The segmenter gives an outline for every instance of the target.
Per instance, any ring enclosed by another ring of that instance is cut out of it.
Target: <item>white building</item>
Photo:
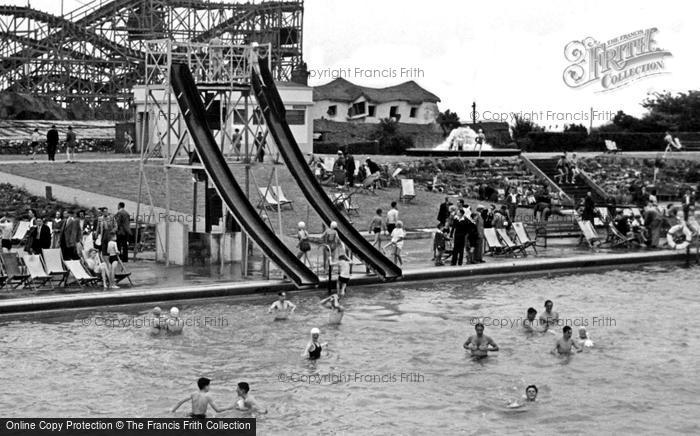
[[[437,103],[441,101],[437,96],[422,88],[415,81],[410,81],[394,86],[383,88],[371,88],[356,85],[342,78],[338,78],[327,84],[313,88],[313,101],[312,118],[343,122],[357,122],[376,123],[385,118],[392,118],[403,123],[428,124],[435,122],[439,113]]]
[[[285,105],[287,121],[297,143],[303,153],[313,153],[313,119],[311,115],[313,102],[313,91],[311,87],[292,82],[276,82],[279,93]],[[135,86],[133,90],[134,100],[138,120],[142,119],[145,108],[145,86]],[[167,131],[167,123],[165,119],[161,119],[158,126],[154,125],[152,120],[149,124],[149,131],[145,134],[157,135],[159,129],[162,133]],[[234,116],[224,128],[231,132],[237,129],[244,133],[242,121],[239,116]],[[216,142],[220,142],[224,136],[224,150],[228,151],[231,145],[226,139],[232,135],[225,135],[215,132]],[[164,111],[167,107],[167,99],[161,94],[153,96],[158,99]],[[136,143],[139,148],[141,135],[140,126],[137,125]],[[171,112],[176,114],[179,109],[176,102],[173,96]],[[274,140],[269,134],[267,140],[268,144],[274,147]],[[242,100],[236,109],[243,113],[244,109]],[[233,96],[231,104],[235,104],[238,96]],[[255,102],[251,101],[249,110],[253,109]],[[255,141],[252,135],[249,139],[250,145]],[[154,116],[150,114],[149,119],[154,120]],[[173,143],[178,142],[174,138]]]

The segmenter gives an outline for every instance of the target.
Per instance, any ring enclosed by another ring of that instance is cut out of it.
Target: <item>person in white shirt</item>
[[[14,227],[14,224],[12,220],[4,216],[0,220],[0,234],[1,248],[2,252],[10,252],[12,245],[12,239]]]
[[[398,222],[399,218],[399,213],[397,209],[397,202],[393,201],[391,204],[391,209],[387,212],[386,227],[388,233],[391,234],[395,228]]]
[[[31,159],[34,160],[36,155],[37,149],[39,145],[41,138],[38,128],[33,130],[34,131],[31,136],[30,144],[31,150]]]
[[[401,252],[403,247],[406,234],[403,228],[403,224],[401,221],[397,221],[396,226],[391,233],[391,241],[383,248],[385,249],[390,246],[394,247],[393,248],[393,261],[402,267],[402,263]]]
[[[344,297],[347,286],[350,280],[350,274],[351,266],[350,262],[348,258],[345,254],[340,254],[338,258],[338,265],[339,273],[337,283],[337,292],[339,297]]]

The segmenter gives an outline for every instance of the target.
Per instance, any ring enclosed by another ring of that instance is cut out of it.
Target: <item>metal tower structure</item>
[[[220,45],[248,45],[254,43],[271,46],[270,61],[276,80],[289,80],[293,69],[302,63],[303,0],[254,1],[245,3],[226,0],[94,0],[60,17],[28,6],[0,6],[0,91],[24,92],[50,97],[63,104],[71,104],[79,100],[93,108],[109,103],[125,107],[132,99],[131,89],[135,84],[145,84],[147,41],[160,40]]]

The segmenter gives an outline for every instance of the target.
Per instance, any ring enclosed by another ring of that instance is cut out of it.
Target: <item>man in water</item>
[[[255,411],[259,413],[267,413],[267,410],[261,407],[249,393],[250,389],[248,382],[240,382],[237,386],[238,399],[236,402],[236,409],[244,411]]]
[[[190,414],[190,418],[201,419],[206,419],[207,409],[209,405],[218,413],[235,408],[235,406],[220,409],[215,404],[208,394],[209,391],[210,379],[204,377],[199,379],[197,383],[198,385],[199,391],[180,401],[171,411],[171,413],[175,413],[180,406],[188,401],[192,401],[192,410]]]
[[[572,347],[576,349],[580,353],[582,349],[572,338],[572,330],[570,326],[564,326],[563,329],[563,335],[555,344],[555,346],[552,351],[552,354],[558,355],[568,355],[572,354]]]
[[[548,326],[546,324],[542,329],[538,322],[536,317],[537,313],[536,309],[530,307],[527,311],[527,316],[523,323],[523,329],[527,332],[539,333],[547,330]]]
[[[589,337],[587,333],[587,331],[585,327],[580,327],[579,330],[579,344],[582,348],[584,347],[588,348],[593,347],[594,343],[593,342]]]
[[[540,315],[540,323],[549,327],[555,326],[559,320],[559,313],[552,311],[553,306],[553,302],[550,300],[546,300],[544,305],[546,310]]]
[[[171,334],[181,334],[183,330],[184,326],[184,322],[179,316],[179,309],[173,306],[170,310],[170,318],[166,320],[166,331]]]
[[[296,309],[296,305],[286,299],[286,292],[278,292],[278,300],[272,303],[268,310],[268,313],[271,313],[273,310],[291,313]]]
[[[150,326],[151,327],[150,332],[153,335],[158,335],[161,331],[165,331],[166,326],[164,323],[165,319],[163,318],[162,313],[160,307],[155,307],[152,312],[153,316]]]
[[[534,385],[530,385],[525,388],[525,393],[520,404],[517,400],[508,405],[508,408],[518,408],[527,405],[527,403],[535,403],[538,393],[538,388]]]
[[[463,346],[465,349],[470,350],[472,356],[479,357],[486,357],[489,350],[494,352],[499,351],[499,348],[492,338],[484,334],[484,325],[481,323],[476,323],[475,328],[476,334],[469,337]]]

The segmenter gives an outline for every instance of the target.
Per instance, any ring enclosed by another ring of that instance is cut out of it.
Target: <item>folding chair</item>
[[[52,276],[59,286],[64,283],[69,273],[64,266],[61,251],[60,249],[42,249],[42,254],[47,273]]]
[[[401,179],[401,187],[399,201],[407,203],[411,201],[416,196],[415,192],[414,179]]]
[[[608,236],[607,240],[613,248],[622,245],[629,249],[631,242],[635,242],[635,237],[633,236],[631,237],[623,234],[615,227],[614,222],[608,222]]]
[[[352,194],[339,193],[335,193],[332,197],[333,204],[338,208],[346,211],[349,216],[353,213],[359,216],[359,208],[356,204],[352,203]]]
[[[284,207],[285,205],[289,205],[293,210],[292,202],[285,198],[281,199],[277,194],[276,196],[274,192],[281,193],[281,188],[272,186],[274,187],[266,188],[258,188],[262,199],[261,200],[258,206],[259,208],[263,207],[268,208],[277,208],[279,203],[280,208]]]
[[[535,241],[530,239],[528,234],[522,222],[514,222],[513,227],[519,242],[522,245],[523,249],[527,249],[531,246],[537,255],[536,245]]]
[[[40,255],[35,255],[25,254],[22,258],[27,270],[29,276],[26,282],[35,292],[41,288],[52,289],[54,288],[52,281],[53,277],[49,274],[46,271]],[[46,288],[47,282],[48,284],[48,288]]]
[[[605,140],[605,145],[607,152],[612,153],[616,153],[620,150],[617,147],[616,142],[609,140]]]
[[[16,253],[0,253],[0,260],[4,267],[6,278],[5,284],[9,286],[14,284],[13,289],[17,289],[19,286],[26,285],[30,275],[26,273],[19,257]]]
[[[368,193],[374,195],[378,195],[374,192],[375,184],[380,180],[380,174],[376,173],[366,177],[363,181],[360,189],[364,193]]]
[[[518,244],[513,241],[512,240],[505,229],[497,229],[497,234],[498,236],[509,251],[515,255],[517,251],[521,252],[525,257],[527,254],[522,244]]]
[[[496,255],[504,255],[509,254],[511,250],[508,248],[503,246],[500,241],[494,228],[484,228],[484,233],[488,247],[487,254]]]
[[[272,189],[275,194],[277,200],[281,205],[282,206],[289,205],[292,210],[293,210],[293,201],[287,199],[283,191],[281,186],[272,186]]]
[[[102,279],[93,275],[86,269],[81,261],[77,260],[64,261],[65,266],[68,268],[69,274],[69,278],[72,277],[74,283],[77,283],[81,288],[85,285],[91,286],[92,285],[96,285]],[[70,283],[67,277],[65,281],[66,286]]]
[[[31,223],[28,221],[19,221],[14,233],[11,239],[14,241],[22,241],[26,236],[28,232],[31,228]]]
[[[0,262],[0,288],[2,288],[5,284],[8,278],[3,265],[1,261]]]
[[[606,225],[610,220],[610,215],[607,207],[596,207],[595,209],[597,216],[594,217],[593,223],[595,227],[601,227]]]
[[[586,241],[590,248],[594,250],[603,243],[603,239],[598,235],[591,221],[585,220],[578,220],[577,223],[582,233],[582,239]]]
[[[119,256],[117,256],[118,267],[122,272],[113,271],[113,274],[116,284],[120,283],[122,280],[127,279],[131,287],[133,287],[133,283],[130,277],[132,273],[127,270]],[[110,268],[112,268],[112,264],[107,260],[109,259],[103,257],[103,261],[109,264]]]

